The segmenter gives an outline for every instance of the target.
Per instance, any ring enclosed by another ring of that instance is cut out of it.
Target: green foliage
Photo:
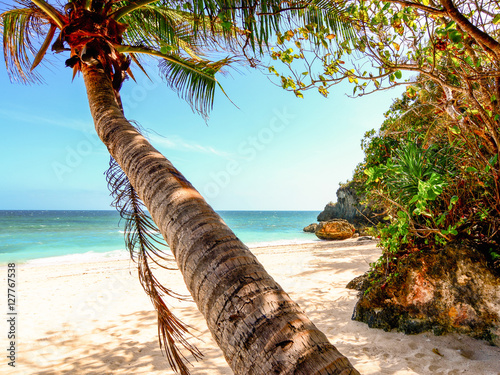
[[[376,233],[385,252],[376,267],[386,268],[409,252],[434,248],[458,241],[469,243],[482,251],[490,260],[492,267],[500,268],[500,261],[493,249],[498,249],[500,219],[495,193],[496,181],[489,171],[496,162],[495,157],[491,157],[486,166],[481,169],[476,160],[477,156],[467,148],[467,138],[457,139],[452,132],[447,132],[449,125],[445,118],[437,116],[433,104],[426,104],[423,100],[433,100],[433,93],[431,89],[426,95],[410,97],[408,92],[395,101],[388,112],[379,132],[372,130],[366,133],[361,145],[365,153],[365,159],[356,169],[353,178],[361,188],[363,193],[376,207],[384,209],[387,221],[378,225]]]
[[[176,60],[168,59],[164,59],[159,63],[159,68],[165,78],[167,83],[173,90],[178,92],[180,97],[186,100],[192,105],[192,108],[202,114],[207,114],[213,105],[215,90],[219,84],[214,75],[223,67],[229,64],[229,58],[213,63],[202,62],[185,59],[180,62]]]
[[[372,182],[386,172],[379,166],[384,165],[390,173],[385,177],[384,188],[391,189],[391,176],[396,180],[401,177],[400,185],[409,200],[414,199],[408,212],[439,221],[439,225],[430,227],[437,232],[435,241],[425,237],[429,243],[453,237],[456,229],[442,216],[452,195],[460,197],[454,210],[462,212],[468,227],[467,234],[480,241],[478,233],[486,229],[486,238],[490,238],[500,227],[496,220],[487,231],[484,223],[500,216],[500,113],[499,90],[500,27],[497,5],[492,2],[439,2],[359,1],[346,2],[341,17],[354,25],[357,37],[343,40],[329,39],[330,34],[313,24],[294,29],[278,38],[278,45],[272,56],[293,74],[282,74],[277,67],[273,67],[273,74],[282,78],[282,88],[304,95],[307,90],[314,89],[325,97],[330,94],[332,86],[341,82],[349,82],[352,86],[352,96],[358,96],[401,85],[408,87],[406,93],[387,114],[387,120],[378,136],[370,134],[363,145],[366,155],[365,165],[358,167],[355,178],[365,181],[363,170],[376,166],[382,169],[367,171],[373,174]],[[413,159],[417,164],[410,164],[417,149],[400,147],[402,140],[415,142],[420,150],[432,149],[440,163],[417,163],[426,159]],[[409,168],[406,174],[391,169],[387,159],[404,164]],[[295,42],[293,59],[282,52]],[[303,45],[302,38],[314,41],[314,49]],[[447,176],[449,168],[454,172],[453,176]],[[429,181],[432,171],[437,174]],[[390,197],[384,189],[381,194]]]
[[[348,38],[353,36],[353,28],[341,17],[342,11],[342,2],[318,0],[313,0],[309,2],[286,2],[274,0],[236,0],[231,2],[223,1],[199,0],[201,1],[189,1],[189,9],[195,17],[206,17],[211,20],[220,20],[225,31],[229,29],[229,25],[242,31],[243,35],[248,36],[245,42],[245,46],[249,46],[255,51],[264,52],[268,47],[272,39],[277,34],[279,43],[281,37],[291,25],[309,25],[314,24],[322,29],[329,35],[333,33]]]
[[[416,241],[413,237],[434,235],[434,242],[442,243],[445,235],[440,229],[446,230],[446,234],[450,233],[449,226],[455,227],[455,223],[449,224],[448,211],[441,210],[447,198],[444,193],[451,183],[455,170],[442,168],[448,164],[449,155],[445,154],[448,150],[434,146],[424,149],[415,142],[402,142],[394,152],[394,156],[387,159],[385,163],[365,169],[364,173],[368,176],[365,185],[378,200],[382,200],[381,204],[393,206],[388,215],[392,222],[385,228],[381,228],[382,245],[392,252],[396,252],[401,245]],[[454,197],[448,202],[447,206],[452,206],[458,200]]]

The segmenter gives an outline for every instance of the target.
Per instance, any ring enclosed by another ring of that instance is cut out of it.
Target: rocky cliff
[[[355,183],[349,181],[349,183],[341,186],[336,192],[337,198],[337,203],[330,203],[326,205],[324,211],[319,214],[317,218],[318,222],[336,219],[342,219],[346,220],[352,224],[357,228],[375,224],[382,219],[376,214],[380,213],[372,209],[369,205],[365,205],[359,202],[363,201],[364,197],[357,194]]]

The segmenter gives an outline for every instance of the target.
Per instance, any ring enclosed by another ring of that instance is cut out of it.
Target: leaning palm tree
[[[233,233],[196,190],[171,163],[152,146],[136,127],[125,118],[119,94],[124,78],[133,76],[129,65],[134,64],[143,70],[142,55],[159,59],[159,67],[168,84],[192,103],[193,109],[204,114],[212,107],[214,91],[219,86],[214,74],[231,62],[230,57],[213,61],[207,59],[204,50],[244,51],[249,46],[253,51],[263,49],[273,30],[278,30],[282,10],[280,1],[193,2],[183,7],[181,2],[146,0],[129,1],[109,0],[73,0],[62,8],[42,0],[17,0],[17,6],[1,14],[1,25],[5,61],[12,79],[26,82],[40,79],[35,69],[50,48],[56,52],[68,53],[67,66],[82,74],[96,131],[112,156],[108,179],[116,204],[127,219],[127,245],[138,265],[140,280],[158,312],[160,342],[173,369],[183,374],[190,373],[177,343],[183,344],[196,358],[201,354],[183,338],[187,328],[171,314],[163,300],[164,296],[175,294],[157,280],[152,271],[151,262],[166,268],[167,257],[157,242],[162,240],[149,235],[156,224],[164,240],[168,243],[193,299],[206,319],[208,327],[233,371],[239,374],[357,374],[357,372],[271,277],[248,249]]]

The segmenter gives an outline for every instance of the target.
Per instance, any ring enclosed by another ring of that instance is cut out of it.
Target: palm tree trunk
[[[142,199],[171,249],[188,288],[199,309],[206,319],[208,327],[233,371],[237,374],[304,374],[359,374],[349,362],[326,338],[272,278],[249,250],[234,234],[194,188],[170,162],[162,155],[124,118],[115,98],[110,81],[102,70],[92,67],[82,67],[92,116],[99,136],[128,177],[132,185]]]

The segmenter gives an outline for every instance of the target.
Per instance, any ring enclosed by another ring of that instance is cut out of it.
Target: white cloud
[[[19,111],[0,109],[0,118],[8,118],[12,121],[44,125],[51,125],[88,133],[96,136],[92,120],[86,121],[65,118],[60,116],[56,117],[47,116],[39,116],[35,114],[31,114],[26,111]],[[182,139],[181,137],[175,135],[166,137],[156,134],[151,134],[151,130],[143,132],[153,145],[153,146],[162,147],[169,149],[194,152],[213,155],[225,158],[231,157],[230,153],[216,149],[210,146],[204,146],[192,141]]]
[[[228,158],[232,155],[224,151],[218,150],[212,147],[208,146],[204,146],[192,141],[187,141],[178,136],[170,136],[166,137],[155,134],[151,134],[146,136],[154,146],[183,151],[188,151],[201,153],[214,155],[219,156],[224,158]]]
[[[61,117],[56,118],[48,115],[40,116],[28,113],[30,111],[25,109],[21,110],[12,110],[0,109],[0,116],[4,117],[17,122],[22,122],[32,124],[51,125],[79,131],[89,131],[94,129],[93,124],[91,119],[88,121],[75,120],[74,118],[69,119]]]

